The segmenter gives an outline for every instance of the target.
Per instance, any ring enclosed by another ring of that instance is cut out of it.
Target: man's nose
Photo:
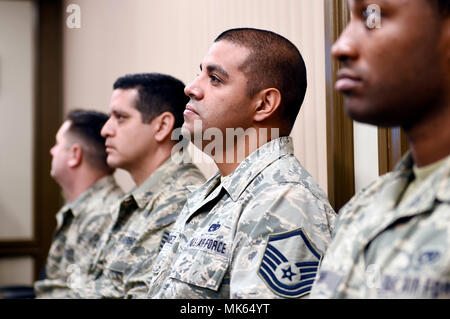
[[[204,94],[202,89],[200,85],[199,77],[198,77],[195,79],[189,84],[185,87],[184,92],[184,93],[192,99],[194,99],[199,100],[203,98]]]

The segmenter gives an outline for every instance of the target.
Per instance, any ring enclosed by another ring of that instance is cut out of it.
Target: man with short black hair
[[[397,165],[394,171],[383,176],[353,197],[340,211],[332,242],[323,260],[319,275],[311,295],[315,298],[450,298],[450,74],[450,0],[398,0],[371,1],[379,6],[381,17],[381,27],[370,29],[365,22],[370,15],[366,2],[350,0],[349,4],[352,15],[351,21],[332,48],[332,55],[342,63],[335,88],[345,95],[345,109],[352,119],[362,122],[387,127],[401,126],[409,139],[410,150]]]
[[[149,273],[149,298],[300,298],[308,295],[322,255],[327,248],[335,215],[324,192],[293,155],[293,145],[289,135],[305,95],[307,82],[305,65],[298,49],[287,39],[270,31],[246,28],[227,30],[217,38],[200,65],[200,73],[190,85],[186,86],[185,92],[190,98],[184,113],[183,133],[205,152],[209,148],[210,132],[216,131],[216,147],[211,154],[220,170],[203,185],[191,194],[167,241]]]
[[[107,163],[112,167],[124,169],[130,173],[136,185],[118,204],[115,211],[116,220],[102,238],[100,247],[88,273],[74,278],[73,290],[82,298],[123,298],[127,293],[138,297],[146,294],[145,282],[141,280],[142,265],[150,266],[166,240],[172,226],[185,203],[188,192],[187,187],[203,183],[204,178],[199,169],[192,163],[182,163],[171,156],[172,149],[178,141],[172,139],[172,131],[182,124],[183,112],[188,99],[184,94],[184,85],[180,80],[168,75],[156,73],[130,74],[120,78],[114,83],[110,106],[110,117],[100,133],[106,138]]]
[[[69,289],[68,279],[73,272],[79,272],[83,269],[87,270],[94,257],[99,238],[111,223],[112,219],[110,208],[124,194],[112,176],[114,169],[109,167],[106,162],[105,140],[100,134],[101,129],[108,119],[106,114],[94,111],[76,110],[68,114],[67,118],[58,131],[56,137],[56,143],[52,148],[50,152],[52,156],[51,175],[61,187],[68,203],[56,214],[57,224],[52,243],[46,263],[46,279],[35,283],[36,297],[41,298],[59,298],[68,297]]]

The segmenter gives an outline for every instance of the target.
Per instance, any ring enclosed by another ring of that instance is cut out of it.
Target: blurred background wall
[[[33,18],[34,10],[32,3],[25,1],[0,1],[0,156],[0,240],[30,240],[33,236],[33,216],[32,212],[33,202],[33,162],[34,92],[34,22]],[[33,277],[33,260],[29,257],[16,257],[5,259],[0,259],[0,283],[16,284],[29,283]]]

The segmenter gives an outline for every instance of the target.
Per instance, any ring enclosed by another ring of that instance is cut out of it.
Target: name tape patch
[[[194,237],[189,241],[188,246],[188,247],[202,250],[212,252],[210,253],[215,253],[223,256],[227,256],[229,247],[228,243],[216,238],[206,237]]]

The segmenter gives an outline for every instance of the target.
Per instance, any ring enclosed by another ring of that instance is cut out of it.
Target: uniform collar
[[[172,159],[172,157],[170,157],[154,171],[141,186],[135,188],[130,191],[130,195],[136,202],[136,203],[141,210],[146,206],[153,196],[154,194],[159,192],[163,189],[167,189],[166,185],[168,180],[173,178],[174,175],[177,175],[186,170],[191,168],[193,165],[189,163],[187,164],[184,162],[179,163],[176,159]]]
[[[237,201],[239,197],[246,188],[259,173],[276,160],[285,155],[293,153],[293,146],[291,137],[284,136],[273,140],[263,145],[252,153],[228,176],[222,177],[219,170],[203,184],[201,186],[189,188],[191,192],[187,199],[187,206],[192,213],[204,205],[207,198],[209,202],[218,195],[223,187],[233,201]]]
[[[243,192],[258,174],[275,161],[284,156],[293,153],[293,147],[292,138],[288,136],[284,136],[272,140],[260,147],[252,153],[228,176],[222,178],[222,185],[233,200],[236,201]]]
[[[109,186],[116,185],[115,179],[112,175],[108,175],[98,180],[93,184],[78,197],[75,201],[67,203],[59,210],[56,216],[57,224],[57,230],[61,227],[68,214],[70,214],[74,217],[76,217],[82,213],[86,208],[87,200],[92,194],[101,189],[103,189]]]
[[[66,205],[67,209],[71,210],[74,217],[76,217],[85,210],[85,204],[87,199],[94,193],[111,185],[116,185],[113,175],[108,175],[98,180],[93,184],[84,192],[73,202]]]
[[[437,185],[436,196],[437,199],[442,202],[450,202],[450,155],[446,157],[446,158],[442,164],[435,172],[431,174],[428,179],[431,180],[431,185]]]
[[[423,181],[415,193],[416,194],[409,197],[399,205],[400,210],[405,211],[409,214],[426,211],[433,206],[436,200],[440,202],[450,202],[450,155],[444,159],[444,161],[441,166]],[[412,178],[414,161],[410,152],[408,152],[397,166],[395,172],[401,174],[410,175],[407,177]]]

